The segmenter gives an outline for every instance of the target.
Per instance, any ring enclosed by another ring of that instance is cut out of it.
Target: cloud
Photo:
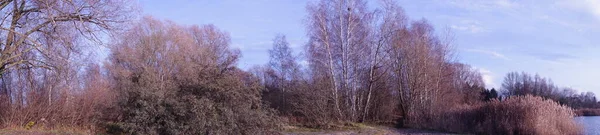
[[[495,82],[493,73],[491,71],[484,68],[472,67],[477,70],[481,73],[484,84],[485,82],[486,87],[490,88],[494,88],[497,87]]]
[[[572,22],[575,20],[566,19],[563,17],[558,16],[556,17],[545,14],[541,14],[543,15],[538,15],[537,18],[541,20],[540,21],[548,22],[560,25],[569,29],[576,30],[577,32],[581,32],[584,31],[580,23],[576,22]]]
[[[456,7],[468,10],[481,11],[491,11],[495,9],[509,9],[521,6],[519,4],[513,1],[509,0],[482,0],[478,1],[466,0],[445,0],[443,1],[448,1],[450,5],[452,5]]]
[[[496,6],[506,8],[511,8],[519,6],[519,4],[513,1],[507,0],[494,0],[492,1]]]
[[[584,5],[587,5],[584,7],[588,7],[586,9],[597,17],[600,18],[600,1],[596,0],[583,0]]]
[[[489,55],[493,57],[506,60],[510,60],[509,58],[502,54],[494,51],[483,50],[477,49],[464,49],[464,51],[478,53]]]
[[[578,57],[571,55],[562,53],[544,52],[537,52],[535,53],[530,53],[530,55],[531,55],[541,60],[542,60],[553,63],[559,64],[563,62],[564,60],[575,59]]]
[[[596,19],[600,20],[600,1],[596,0],[560,0],[556,2],[555,1],[555,5],[575,10],[586,12],[596,17]]]
[[[459,30],[460,31],[464,31],[472,33],[479,33],[484,31],[484,28],[478,25],[470,24],[468,25],[455,25],[449,26],[453,29]]]
[[[479,21],[471,20],[470,20],[466,19],[468,20],[463,20],[458,24],[449,26],[453,29],[455,29],[460,31],[464,31],[472,33],[478,33],[486,31],[486,30],[481,24]]]

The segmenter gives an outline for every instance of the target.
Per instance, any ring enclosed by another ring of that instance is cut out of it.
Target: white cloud
[[[600,1],[596,0],[583,0],[581,3],[585,9],[586,10],[590,12],[594,15],[600,19]]]
[[[581,11],[586,12],[594,16],[599,20],[600,20],[600,1],[598,0],[560,0],[556,2],[555,5],[562,7],[571,8],[569,9],[577,10]]]
[[[461,26],[457,25],[452,25],[451,28],[461,31],[466,31],[472,33],[478,33],[483,31],[485,30],[481,27],[476,25],[470,24],[472,25],[465,25]]]
[[[588,10],[589,10],[595,15],[599,17],[600,17],[600,1],[596,0],[584,0],[584,1],[586,4],[588,8]]]
[[[477,1],[469,0],[450,0],[452,1],[448,1],[450,5],[469,10],[486,11],[490,11],[496,9],[509,9],[521,6],[519,4],[513,1],[509,0],[475,0]]]
[[[453,25],[450,26],[450,28],[460,31],[463,31],[471,33],[476,33],[485,32],[486,30],[481,24],[479,21],[472,20],[466,19],[468,20],[461,20],[459,24]]]
[[[464,51],[471,52],[479,53],[484,54],[486,54],[496,58],[507,60],[511,60],[509,58],[502,54],[494,51],[483,50],[477,49],[464,49]]]
[[[499,7],[508,8],[513,8],[519,6],[519,4],[513,1],[507,0],[492,0],[492,1],[494,4],[495,5]]]
[[[483,80],[487,88],[494,88],[499,89],[496,87],[498,87],[494,81],[495,81],[494,78],[495,77],[491,71],[484,68],[472,67],[477,70],[481,73],[482,77]]]

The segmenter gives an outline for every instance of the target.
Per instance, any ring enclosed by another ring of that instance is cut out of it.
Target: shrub
[[[452,132],[483,134],[533,134],[556,135],[564,135],[581,134],[581,127],[573,120],[574,114],[573,110],[568,107],[560,105],[556,102],[538,97],[528,95],[526,96],[511,97],[502,102],[497,100],[478,105],[470,106],[464,106],[453,109],[447,113],[443,114],[446,119],[441,119],[439,123],[435,128]]]
[[[121,41],[115,44],[112,49],[111,62],[108,67],[109,73],[114,79],[115,88],[122,118],[120,121],[126,131],[131,134],[266,134],[275,124],[274,110],[264,107],[260,99],[262,87],[256,77],[233,66],[239,57],[239,51],[229,49],[230,38],[228,34],[211,25],[187,27],[148,18],[144,18],[138,26],[130,30],[123,36]]]
[[[296,91],[292,92],[293,98],[289,99],[292,104],[293,114],[294,117],[290,121],[291,124],[296,124],[307,127],[318,128],[327,128],[335,122],[332,114],[330,113],[334,111],[330,109],[334,108],[328,104],[328,101],[324,91],[317,89],[308,89],[304,90]]]
[[[105,126],[105,130],[104,132],[108,134],[114,135],[118,135],[125,134],[125,131],[122,124],[116,123],[106,123]]]

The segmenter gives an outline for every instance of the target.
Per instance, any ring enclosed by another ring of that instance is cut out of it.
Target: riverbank
[[[575,111],[574,111],[577,116],[600,116],[600,109],[590,108],[585,108],[581,109],[575,109]]]

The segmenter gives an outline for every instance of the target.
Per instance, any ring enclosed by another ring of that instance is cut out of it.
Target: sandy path
[[[309,132],[292,132],[282,133],[285,135],[452,135],[452,134],[440,132],[423,130],[415,129],[409,129],[407,128],[399,129],[388,127],[369,127],[362,129],[358,130],[340,131],[331,131]]]

